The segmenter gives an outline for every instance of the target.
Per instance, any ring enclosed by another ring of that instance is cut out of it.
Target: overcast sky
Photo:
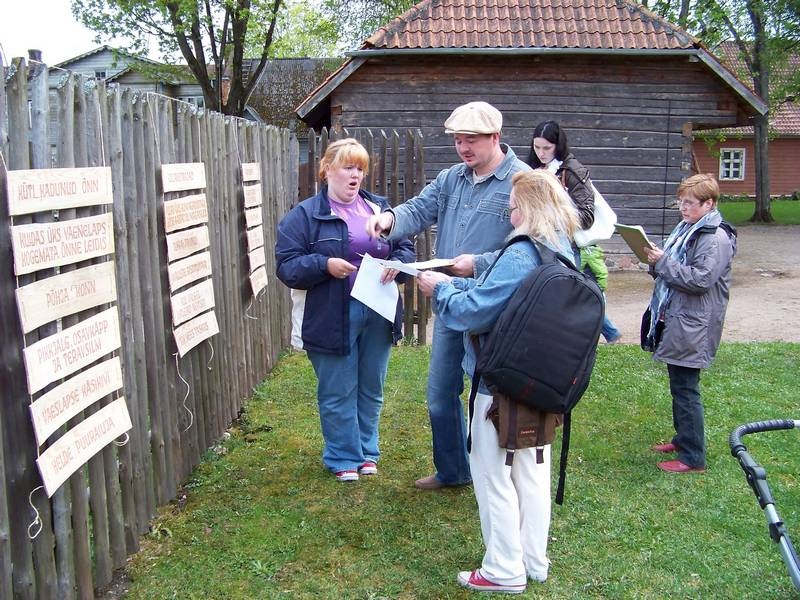
[[[70,7],[70,0],[2,0],[3,7],[0,20],[0,43],[3,53],[3,59],[6,64],[10,63],[11,58],[19,56],[27,57],[29,49],[34,48],[42,51],[43,62],[52,65],[89,51],[98,46],[94,41],[94,32],[83,27],[73,18]]]

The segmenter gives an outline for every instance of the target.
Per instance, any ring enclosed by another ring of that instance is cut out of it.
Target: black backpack
[[[503,251],[516,241],[529,240],[533,243],[542,261],[513,294],[478,353],[473,383],[472,405],[479,378],[483,379],[489,389],[536,410],[564,414],[559,476],[556,503],[562,504],[570,430],[570,413],[587,388],[595,361],[597,346],[604,316],[604,297],[597,284],[574,267],[570,260],[527,236],[517,236],[505,244]]]

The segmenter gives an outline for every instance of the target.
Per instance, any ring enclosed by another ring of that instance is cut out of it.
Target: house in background
[[[156,61],[130,54],[123,50],[104,45],[90,51],[49,67],[51,86],[62,77],[65,70],[105,82],[109,85],[117,85],[141,92],[153,92],[181,100],[202,108],[204,104],[202,89],[187,68],[182,76],[174,66],[164,65]]]
[[[175,65],[166,65],[105,45],[52,66],[49,71],[51,91],[51,100],[55,98],[55,88],[63,77],[65,71],[78,73],[86,77],[104,81],[108,85],[117,85],[142,93],[151,92],[171,97],[188,103],[200,108],[205,108],[202,89],[186,66],[176,70]],[[343,58],[283,58],[268,60],[267,66],[247,106],[244,118],[290,129],[296,133],[301,147],[301,162],[306,154],[303,150],[307,145],[308,128],[303,122],[298,122],[294,109],[305,97],[342,64]],[[245,77],[256,68],[258,61],[245,59],[243,64]],[[57,144],[57,121],[51,129],[55,137],[50,136],[53,145]]]
[[[718,177],[722,194],[755,196],[754,132],[752,127],[739,127],[697,133],[693,146],[697,169],[701,172],[710,172]],[[774,197],[800,194],[800,170],[797,165],[797,159],[800,155],[800,103],[791,99],[780,104],[770,115],[769,167],[770,195]],[[744,81],[752,82],[746,75],[746,69],[734,42],[724,42],[714,50],[725,64]],[[800,55],[794,55],[787,68],[792,71],[800,70]]]
[[[640,225],[657,237],[671,230],[679,218],[673,198],[677,183],[692,171],[692,133],[695,129],[747,126],[749,116],[767,112],[764,102],[732,74],[692,36],[630,0],[424,0],[381,28],[297,108],[297,115],[311,127],[390,129],[419,128],[424,136],[426,179],[459,160],[442,124],[454,107],[470,101],[485,100],[497,107],[505,116],[502,137],[522,158],[527,157],[532,129],[540,121],[553,118],[565,128],[577,157],[590,168],[593,181],[615,209],[621,222]]]

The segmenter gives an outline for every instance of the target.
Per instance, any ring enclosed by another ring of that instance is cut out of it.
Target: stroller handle
[[[742,436],[753,433],[777,430],[800,429],[800,420],[783,419],[756,422],[740,425],[733,430],[729,437],[729,443],[733,457],[737,459],[746,476],[747,481],[755,495],[767,519],[770,537],[779,546],[781,554],[795,588],[800,592],[800,560],[794,547],[788,532],[775,507],[771,491],[766,481],[767,477],[766,470],[754,460],[741,440]]]
[[[767,431],[792,429],[796,427],[800,429],[800,420],[780,419],[775,420],[761,421],[744,424],[737,427],[733,430],[729,436],[729,445],[731,449],[731,453],[735,457],[746,448],[740,439],[745,435]]]

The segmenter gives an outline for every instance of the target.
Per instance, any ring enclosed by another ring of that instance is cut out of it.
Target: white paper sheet
[[[397,284],[393,281],[383,285],[380,280],[384,267],[383,262],[376,259],[365,253],[351,292],[351,296],[360,301],[389,321],[394,322],[399,291]]]
[[[385,268],[390,268],[395,269],[413,276],[418,276],[419,271],[434,268],[452,266],[456,262],[452,259],[433,259],[426,261],[407,263],[403,263],[399,261],[394,261],[374,259]]]

